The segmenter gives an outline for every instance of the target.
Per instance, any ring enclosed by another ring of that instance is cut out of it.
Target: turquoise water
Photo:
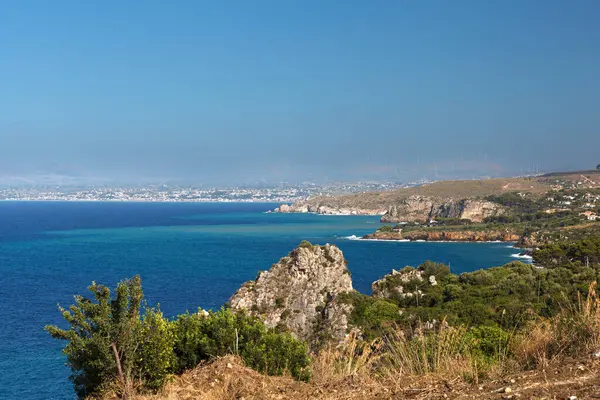
[[[517,251],[502,243],[434,243],[380,242],[349,240],[345,237],[370,233],[379,226],[378,217],[354,217],[264,213],[274,204],[111,203],[0,202],[0,388],[0,399],[68,399],[74,397],[60,350],[63,344],[53,340],[42,330],[45,324],[62,324],[56,304],[70,305],[74,293],[83,293],[92,280],[110,285],[136,274],[141,275],[147,300],[152,304],[158,303],[169,317],[198,307],[217,308],[225,302],[243,282],[256,277],[258,271],[266,269],[305,239],[318,244],[335,243],[342,249],[349,263],[355,289],[369,294],[371,283],[394,268],[419,264],[428,259],[450,264],[456,273],[503,264],[515,259],[510,256]]]

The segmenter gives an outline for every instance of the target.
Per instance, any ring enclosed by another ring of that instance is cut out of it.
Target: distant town
[[[119,201],[152,202],[271,202],[278,203],[293,202],[306,199],[314,196],[330,196],[344,194],[389,190],[419,185],[428,182],[422,181],[406,183],[386,182],[369,182],[316,184],[308,182],[297,185],[286,184],[236,187],[210,188],[158,185],[113,187],[113,186],[12,186],[0,187],[0,200],[9,201]]]

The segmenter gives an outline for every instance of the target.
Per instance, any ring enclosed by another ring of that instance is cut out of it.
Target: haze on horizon
[[[174,180],[209,184],[228,184],[253,181],[277,182],[310,179],[417,179],[423,177],[507,176],[530,171],[533,166],[543,171],[594,168],[600,160],[600,47],[600,3],[594,0],[466,1],[274,1],[126,1],[25,1],[3,3],[0,18],[0,182],[34,182],[56,176],[89,182]]]

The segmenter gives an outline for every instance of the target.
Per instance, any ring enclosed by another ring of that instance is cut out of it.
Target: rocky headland
[[[374,240],[401,240],[422,241],[477,242],[489,242],[493,241],[514,242],[519,242],[521,238],[520,234],[504,230],[465,230],[455,231],[433,230],[414,230],[406,232],[382,232],[378,231],[364,236],[363,239]]]
[[[474,222],[480,222],[487,217],[502,215],[506,213],[505,207],[490,201],[472,198],[461,198],[426,196],[414,195],[397,201],[385,207],[376,205],[369,207],[335,206],[311,202],[303,202],[290,205],[284,204],[272,211],[282,213],[313,213],[325,215],[381,215],[381,222],[387,223],[410,222],[418,222],[423,223],[436,218],[451,218],[468,219]]]
[[[433,214],[442,214],[463,213],[467,219],[472,212],[474,215],[492,213],[496,210],[488,210],[488,204],[470,204],[465,200],[479,200],[492,195],[500,195],[504,193],[517,191],[537,195],[547,192],[551,187],[551,182],[525,178],[498,178],[496,179],[452,181],[441,181],[419,186],[379,192],[371,192],[334,196],[318,196],[291,205],[283,204],[273,211],[278,212],[333,214],[342,215],[379,215],[390,214],[391,208],[395,205],[398,211],[407,210],[406,218],[411,217],[410,213],[412,210],[412,217],[419,220],[426,218],[432,210],[430,206],[434,206]],[[390,221],[400,214],[389,215]]]
[[[389,223],[412,222],[425,223],[432,219],[443,218],[467,219],[473,222],[482,222],[485,218],[502,215],[506,213],[506,209],[499,204],[486,200],[466,198],[462,199],[432,197],[426,196],[411,196],[398,203],[391,206],[385,214],[381,217],[381,222]]]
[[[371,208],[349,207],[342,207],[314,204],[307,202],[303,202],[297,203],[291,205],[285,204],[280,205],[280,207],[274,209],[273,212],[282,213],[312,213],[326,215],[382,215],[386,213],[386,209],[382,208]]]
[[[353,310],[349,304],[342,304],[337,300],[340,294],[353,291],[352,282],[342,251],[336,246],[327,244],[323,246],[313,245],[304,241],[299,247],[275,264],[267,271],[260,272],[256,280],[247,282],[230,298],[230,307],[235,310],[243,309],[263,320],[266,326],[272,328],[280,326],[290,331],[295,337],[313,344],[327,336],[339,340],[345,336],[348,326],[348,314]]]

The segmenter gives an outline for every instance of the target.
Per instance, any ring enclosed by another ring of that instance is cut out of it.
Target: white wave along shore
[[[530,255],[529,254],[515,253],[516,254],[511,254],[511,257],[531,262],[533,261],[533,257]]]

